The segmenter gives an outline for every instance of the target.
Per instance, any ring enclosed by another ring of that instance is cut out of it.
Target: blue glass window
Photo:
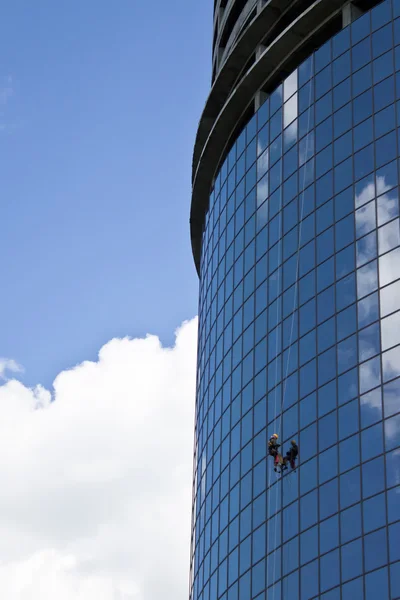
[[[373,62],[373,73],[374,83],[378,83],[390,75],[393,71],[393,51],[391,50],[377,58]]]
[[[322,263],[334,253],[334,229],[335,228],[331,227],[325,231],[325,232],[318,236],[317,241],[317,260],[318,264]]]
[[[321,587],[321,590],[324,591],[339,584],[340,578],[339,550],[335,550],[320,558]]]
[[[357,401],[353,401],[340,408],[339,413],[339,434],[341,440],[352,435],[359,429],[358,402]]]
[[[338,472],[338,464],[337,451],[336,446],[327,450],[320,455],[319,472],[319,480],[320,484],[321,484],[336,476]]]
[[[391,592],[394,597],[396,597],[400,596],[400,562],[398,562],[390,566],[390,576],[391,588]]]
[[[376,163],[378,168],[388,162],[392,160],[396,157],[397,153],[397,140],[395,132],[391,132],[383,137],[376,141]]]
[[[306,493],[316,487],[317,483],[317,463],[316,458],[314,458],[308,462],[304,465],[300,465],[300,490],[301,494]],[[302,455],[303,457],[303,450]]]
[[[315,242],[313,241],[300,249],[299,256],[299,276],[301,277],[309,271],[315,267]]]
[[[318,393],[318,413],[320,417],[328,413],[336,407],[337,402],[336,381],[332,381],[327,384],[319,388]]]
[[[345,79],[350,76],[350,52],[346,52],[333,62],[333,85],[335,86]]]
[[[345,28],[335,36],[332,40],[332,50],[333,58],[337,58],[339,56],[344,52],[350,47],[350,28]]]
[[[356,180],[360,179],[364,177],[374,169],[374,150],[373,143],[369,145],[355,154],[354,159],[354,174]]]
[[[301,432],[300,439],[301,454],[302,458],[302,462],[306,461],[317,453],[316,430],[316,425],[314,424]]]
[[[340,503],[341,509],[347,508],[353,504],[360,501],[361,494],[360,485],[360,480],[359,467],[340,476]]]
[[[334,514],[338,511],[338,504],[339,500],[338,495],[338,478],[331,481],[320,487],[319,493],[320,495],[320,500],[319,504],[320,508],[320,519],[324,519]]]
[[[318,425],[319,439],[319,448],[320,452],[323,450],[336,443],[337,439],[337,429],[336,418],[337,420],[336,412],[332,413],[319,419]]]
[[[332,173],[331,171],[319,179],[316,184],[316,202],[317,206],[322,206],[328,199],[332,197],[333,193],[333,182]]]
[[[351,155],[353,142],[353,135],[351,131],[345,134],[334,142],[334,164],[336,165]]]
[[[371,117],[354,128],[354,150],[357,151],[371,143],[373,140],[373,120]],[[356,180],[360,177],[356,176]]]
[[[351,79],[350,77],[342,82],[333,88],[333,107],[335,111],[342,107],[346,104],[350,102],[351,98]]]
[[[331,60],[331,45],[330,41],[320,47],[315,53],[315,72],[317,73],[325,67]]]
[[[352,62],[353,70],[356,71],[367,64],[371,62],[371,53],[370,42],[369,37],[361,42],[353,46],[352,51]]]
[[[369,462],[364,464],[362,468],[363,482],[363,497],[366,498],[383,491],[384,487],[384,468],[383,457],[379,457]]]
[[[316,418],[316,394],[312,393],[300,402],[300,427],[302,428],[314,421]]]
[[[301,534],[300,539],[300,550],[301,564],[305,564],[317,556],[318,552],[318,527],[314,527]]]
[[[357,316],[356,309],[355,305],[353,305],[341,312],[337,316],[337,333],[339,341],[347,337],[352,334],[356,331],[357,323]]]
[[[372,10],[371,14],[372,28],[373,32],[381,27],[391,19],[391,4],[390,0],[386,0],[380,3]]]
[[[340,137],[344,133],[350,129],[352,125],[352,107],[350,103],[343,107],[334,114],[334,138]],[[371,113],[372,111],[372,105],[371,107]]]
[[[353,162],[352,158],[348,158],[348,159],[336,166],[334,170],[335,180],[335,194],[343,190],[349,186],[352,182],[353,178]]]
[[[394,77],[391,76],[374,87],[374,104],[375,112],[377,112],[386,106],[394,103],[395,99],[394,81]],[[379,137],[379,134],[376,136]]]
[[[386,52],[391,48],[392,44],[392,29],[391,25],[388,25],[375,32],[372,36],[372,47],[373,57],[375,58]]]
[[[384,565],[387,561],[387,544],[386,529],[381,529],[364,537],[364,545],[365,567],[367,571],[371,570]]]
[[[355,598],[363,598],[364,590],[363,583],[363,579],[364,578],[360,577],[349,582],[342,586],[342,600],[355,600]]]
[[[315,330],[311,331],[311,332],[300,339],[300,365],[304,364],[316,356],[316,334]]]
[[[301,243],[303,244],[309,241],[314,237],[315,233],[315,217],[314,212],[313,214],[305,218],[302,223],[301,228],[302,226],[301,233]]]
[[[367,574],[365,578],[365,587],[366,591],[365,600],[373,600],[378,594],[382,594],[382,597],[389,597],[388,580],[388,572],[387,568],[378,570],[372,573]]]
[[[368,533],[385,525],[386,521],[386,499],[384,494],[381,494],[363,502],[363,512],[364,532]]]
[[[397,543],[400,539],[400,523],[396,523],[389,527],[389,547],[390,561],[393,562],[400,560],[400,545]]]
[[[315,98],[319,99],[331,89],[332,85],[332,70],[331,65],[329,65],[316,75],[315,80]],[[336,69],[338,77],[340,73],[340,68],[338,66]],[[334,64],[335,68],[335,64],[338,62],[337,60]],[[342,69],[345,69],[344,65]]]
[[[346,543],[361,536],[362,530],[362,526],[361,505],[357,503],[356,505],[340,513],[341,527],[341,536],[342,544]]]
[[[318,594],[319,585],[318,564],[317,560],[301,568],[301,597],[307,598],[311,598]]]
[[[317,522],[318,510],[318,495],[316,489],[310,493],[302,497],[300,501],[300,522],[302,531],[309,528],[309,527]]]
[[[372,85],[372,72],[371,65],[369,64],[353,74],[352,78],[353,88],[353,93],[355,97],[362,93],[369,89]]]
[[[315,148],[317,152],[318,152],[333,141],[333,126],[332,117],[330,117],[327,119],[316,128],[315,133]]]
[[[320,523],[320,552],[323,553],[333,549],[339,545],[339,533],[338,516],[334,514],[334,516]]]
[[[353,468],[360,463],[360,454],[359,439],[359,435],[355,435],[352,437],[348,438],[341,442],[339,446],[339,450],[340,472],[342,473],[348,470]]]
[[[355,577],[361,574],[363,569],[362,562],[363,557],[362,552],[362,544],[360,538],[346,545],[342,546],[341,550],[342,570],[342,577],[344,582]]]
[[[381,136],[385,134],[395,128],[396,122],[396,117],[395,113],[394,106],[390,106],[383,110],[375,116],[375,130],[377,136]]]
[[[338,280],[353,271],[355,267],[355,254],[354,245],[352,245],[342,251],[337,253],[335,257],[336,261],[336,276]]]
[[[343,404],[357,395],[358,391],[358,373],[356,369],[352,369],[352,370],[339,377],[338,382],[338,398],[339,404]]]
[[[335,291],[333,285],[327,289],[319,294],[317,299],[318,319],[318,323],[323,322],[333,314],[335,309]]]
[[[372,104],[373,106],[372,97],[372,90],[368,90],[353,100],[354,114],[354,124],[356,125],[360,123],[372,115]],[[349,127],[350,129],[350,122]]]

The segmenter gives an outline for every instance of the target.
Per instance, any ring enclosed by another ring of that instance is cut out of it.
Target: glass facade
[[[270,95],[238,138],[217,175],[205,222],[201,262],[191,581],[191,600],[372,600],[400,599],[400,237],[399,214],[400,53],[400,0],[387,0],[351,24],[307,59]],[[278,477],[267,455],[268,437],[277,431],[285,452],[293,437],[299,444],[298,470]]]

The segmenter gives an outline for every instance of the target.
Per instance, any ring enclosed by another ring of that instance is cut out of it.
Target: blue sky
[[[175,327],[197,313],[197,279],[190,250],[189,227],[191,156],[198,120],[210,87],[212,0],[182,0],[145,2],[137,0],[120,0],[116,3],[90,0],[62,3],[46,0],[36,3],[17,1],[4,3],[0,9],[0,107],[1,185],[0,250],[2,258],[0,305],[1,321],[0,356],[12,358],[24,366],[23,381],[29,385],[40,383],[49,386],[59,371],[87,359],[94,360],[101,345],[115,336],[140,336],[149,332],[159,335],[164,343],[172,343]]]

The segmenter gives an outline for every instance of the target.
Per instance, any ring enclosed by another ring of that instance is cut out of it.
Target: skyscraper
[[[200,122],[194,151],[191,232],[194,259],[200,278],[199,324],[190,593],[191,600],[394,600],[400,598],[400,237],[399,214],[400,41],[400,0],[346,2],[342,0],[214,0],[213,85]],[[284,453],[294,438],[299,444],[298,470],[276,474],[266,446],[272,433],[277,433]]]

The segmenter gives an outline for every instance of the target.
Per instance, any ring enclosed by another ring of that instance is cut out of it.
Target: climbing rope
[[[301,194],[301,204],[296,265],[293,308],[291,318],[291,323],[287,361],[284,377],[282,384],[282,399],[280,407],[278,430],[278,436],[280,435],[282,423],[282,418],[284,407],[289,369],[294,326],[299,278],[300,253],[302,224],[304,212],[304,202],[309,145],[309,141],[311,121],[311,111],[312,93],[314,81],[313,76],[310,76],[309,83],[310,87],[308,109],[308,121],[306,139],[306,144],[303,179]],[[276,548],[278,520],[278,490],[282,495],[282,486],[280,490],[276,489],[276,497],[274,517],[275,521],[274,542],[273,569],[273,600],[275,600],[276,578]],[[274,424],[277,419],[277,392],[278,388],[281,384],[277,385],[278,365],[278,330],[276,336],[275,361],[276,361],[275,370],[274,419]],[[278,266],[277,329],[279,326],[279,297],[280,273],[281,265],[279,264],[281,251],[282,239],[278,243]],[[268,565],[269,543],[270,536],[267,527],[267,573],[266,588],[268,591],[269,581],[269,569]],[[272,467],[268,475],[268,486],[267,490],[268,500],[268,513],[270,509],[270,495],[271,489]],[[281,194],[279,210],[279,227],[281,227],[282,203],[282,196]],[[278,481],[283,482],[282,478],[275,483],[278,488]],[[281,351],[283,357],[283,345]]]

